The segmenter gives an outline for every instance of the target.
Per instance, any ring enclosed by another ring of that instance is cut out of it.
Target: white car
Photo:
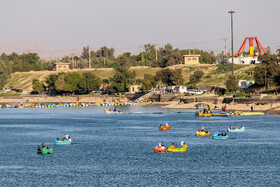
[[[199,90],[189,89],[191,90],[187,90],[186,94],[189,95],[200,95],[204,93],[203,91]]]

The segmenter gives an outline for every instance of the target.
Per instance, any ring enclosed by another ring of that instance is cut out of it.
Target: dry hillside
[[[224,86],[225,78],[226,74],[231,74],[231,71],[223,73],[218,71],[219,70],[217,65],[201,64],[197,65],[179,65],[167,67],[173,69],[182,69],[184,79],[186,84],[189,80],[190,75],[192,75],[194,71],[199,70],[204,71],[204,76],[201,82],[196,85],[203,85]],[[32,91],[32,80],[34,79],[45,80],[46,77],[51,74],[58,73],[54,71],[32,71],[30,72],[19,72],[13,73],[9,81],[5,86],[5,88],[12,88],[10,87],[21,89],[27,91]],[[69,70],[69,72],[80,71],[80,72],[89,71],[93,71],[96,75],[102,79],[107,79],[113,76],[113,68],[99,68],[101,69],[83,70]],[[150,74],[154,75],[162,68],[154,68],[143,66],[138,67],[133,67],[130,69],[136,71],[137,74],[136,79],[143,79],[144,74]],[[252,76],[248,76],[246,72],[253,69],[254,66],[250,65],[235,65],[235,73],[238,79],[252,79]]]

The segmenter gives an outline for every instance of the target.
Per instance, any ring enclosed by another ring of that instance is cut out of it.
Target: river
[[[280,186],[280,136],[279,132],[280,122],[279,117],[262,116],[217,117],[205,118],[194,117],[194,110],[184,110],[160,109],[160,106],[125,106],[117,108],[124,112],[121,114],[105,114],[102,107],[56,108],[0,109],[0,176],[1,186],[60,186],[64,185],[73,186]],[[244,133],[229,133],[229,140],[214,140],[210,137],[195,137],[195,133],[203,124],[212,134],[217,130],[226,130],[229,125],[245,126],[246,130]],[[188,144],[188,153],[154,153],[153,148],[160,142],[165,145],[170,145],[173,141],[179,145],[182,140]],[[57,136],[64,137],[66,133],[70,135],[74,142],[71,146],[55,146],[54,141]],[[54,155],[40,155],[36,153],[37,147],[43,142],[54,149]],[[158,125],[167,122],[171,127],[171,131],[158,131]]]

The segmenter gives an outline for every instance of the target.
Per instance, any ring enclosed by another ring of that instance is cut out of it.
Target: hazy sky
[[[280,6],[280,0],[137,0],[28,0],[0,0],[1,4],[0,9],[0,42],[16,42],[26,44],[45,43],[50,44],[57,49],[69,49],[80,48],[84,46],[89,45],[94,48],[104,46],[113,47],[117,49],[131,51],[140,51],[139,47],[147,43],[157,44],[160,46],[169,42],[174,46],[180,48],[193,48],[194,42],[196,48],[207,50],[214,50],[219,51],[224,50],[224,38],[229,38],[228,43],[228,48],[230,44],[230,14],[227,12],[232,9],[236,11],[234,15],[234,48],[236,52],[246,36],[257,36],[264,47],[269,46],[273,49],[280,48],[280,26],[279,22],[280,14],[278,11]]]

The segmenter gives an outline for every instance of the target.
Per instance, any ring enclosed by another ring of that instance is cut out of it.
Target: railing
[[[153,96],[154,92],[148,92],[148,93],[136,99],[135,102],[140,102],[144,100],[149,98],[149,97]]]

